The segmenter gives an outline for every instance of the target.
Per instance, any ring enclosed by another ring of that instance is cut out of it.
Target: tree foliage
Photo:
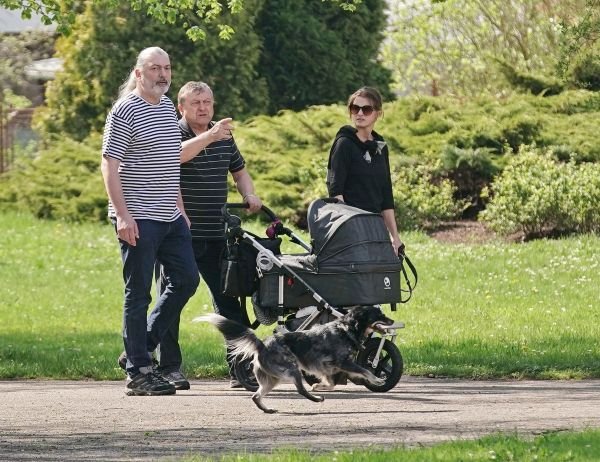
[[[60,39],[57,48],[64,61],[64,71],[48,86],[46,110],[41,113],[43,131],[49,133],[65,133],[81,141],[91,132],[101,130],[106,113],[117,95],[118,87],[127,76],[140,49],[158,44],[169,53],[173,67],[172,97],[176,98],[177,89],[188,80],[202,80],[210,84],[215,93],[217,117],[232,116],[239,119],[265,112],[275,112],[284,108],[300,109],[315,104],[343,101],[356,88],[365,84],[378,86],[388,98],[390,74],[381,64],[374,61],[384,25],[383,0],[368,0],[352,15],[330,2],[317,2],[313,0],[245,0],[246,9],[236,14],[223,13],[221,19],[232,25],[237,32],[228,40],[220,40],[216,24],[206,25],[209,33],[202,42],[186,40],[184,28],[163,23],[129,7],[125,2],[117,9],[106,11],[96,2],[88,2],[72,26],[73,33]]]
[[[264,42],[259,71],[268,81],[271,113],[284,108],[298,110],[315,103],[326,104],[343,101],[346,97],[360,86],[367,85],[378,87],[388,99],[391,95],[389,89],[390,73],[381,63],[375,60],[383,37],[386,21],[384,0],[365,0],[352,15],[329,3],[311,0],[267,0],[256,23]]]
[[[218,116],[242,117],[266,110],[266,86],[263,79],[256,75],[255,67],[259,57],[260,41],[253,29],[254,19],[253,15],[259,8],[252,8],[235,15],[222,15],[226,20],[235,27],[237,32],[229,41],[220,40],[213,25],[208,26],[209,33],[203,42],[193,42],[185,38],[185,29],[165,24],[123,4],[120,8],[107,12],[95,3],[88,2],[85,11],[78,16],[73,26],[73,33],[60,39],[57,45],[58,52],[64,59],[64,69],[47,87],[47,107],[40,117],[45,133],[65,133],[78,140],[85,138],[91,131],[98,131],[102,129],[107,111],[116,98],[119,86],[128,76],[140,49],[158,44],[169,53],[173,67],[173,80],[170,94],[175,99],[178,88],[188,80],[204,80],[214,89]],[[261,0],[246,0],[246,5],[258,5]]]
[[[449,0],[433,2],[429,0],[397,1],[391,12],[391,32],[383,50],[384,61],[392,67],[394,78],[394,88],[401,92],[408,93],[475,95],[485,92],[495,93],[506,90],[509,86],[498,70],[498,62],[508,63],[519,73],[546,75],[552,74],[558,61],[561,24],[579,15],[586,0]]]
[[[568,78],[577,86],[594,90],[600,90],[600,0],[587,0],[584,8],[578,17],[570,23],[562,23],[563,33],[561,37],[561,51],[559,63],[559,70],[562,76]]]
[[[216,27],[219,36],[224,39],[230,39],[235,30],[228,21],[228,14],[241,13],[252,2],[248,0],[228,0],[224,2],[220,0],[132,0],[125,2],[118,0],[92,0],[95,4],[108,13],[112,10],[116,10],[123,6],[130,6],[133,10],[142,12],[164,24],[181,25],[186,31],[187,36],[194,41],[200,39],[205,39],[208,31],[207,25],[211,24]],[[13,10],[21,10],[23,18],[28,18],[37,13],[45,24],[56,23],[60,32],[69,33],[76,20],[76,12],[81,1],[77,0],[0,0],[0,6]],[[363,0],[328,0],[339,5],[342,9],[353,10]]]

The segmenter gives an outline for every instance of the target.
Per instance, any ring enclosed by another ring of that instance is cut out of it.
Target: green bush
[[[24,159],[16,163],[8,173],[0,178],[0,208],[9,209],[26,210],[38,218],[51,219],[64,219],[70,221],[105,221],[107,212],[107,199],[100,171],[100,140],[96,136],[84,144],[67,138],[53,142],[50,148],[42,151],[33,159]]]
[[[527,237],[546,235],[555,232],[600,232],[600,211],[597,206],[600,196],[600,164],[577,164],[573,162],[565,163],[558,161],[551,149],[544,152],[529,148],[513,158],[501,174],[493,183],[491,188],[483,192],[484,196],[491,198],[485,211],[480,214],[481,219],[487,222],[492,229],[501,234],[521,232]]]
[[[600,232],[600,211],[598,205],[600,202],[600,164],[596,164],[586,163],[578,165],[571,163],[568,166],[568,174],[566,177],[566,182],[565,195],[561,203],[562,212],[565,217],[565,228],[579,233]]]
[[[498,169],[492,157],[491,151],[487,149],[461,149],[451,145],[445,146],[441,154],[442,166],[447,171],[471,171],[473,176],[481,178],[485,180],[490,180],[497,173]]]
[[[412,134],[420,136],[436,133],[446,133],[452,128],[452,124],[447,120],[435,114],[424,114],[419,120],[409,125],[409,129]]]
[[[502,141],[507,144],[511,148],[513,152],[517,152],[522,145],[529,145],[539,138],[539,134],[542,129],[542,123],[527,116],[526,114],[522,116],[516,116],[505,121],[505,123],[501,131]]]
[[[537,75],[520,71],[509,64],[504,62],[499,62],[499,68],[510,85],[514,88],[535,95],[547,96],[560,94],[564,89],[563,85],[554,78],[546,75]]]
[[[469,199],[478,210],[485,204],[480,197],[480,192],[511,159],[520,157],[521,143],[531,143],[547,151],[553,151],[555,158],[577,164],[600,161],[600,138],[595,136],[600,110],[600,94],[578,89],[550,97],[523,95],[499,99],[486,96],[472,99],[454,100],[450,98],[405,98],[384,105],[385,116],[378,121],[377,131],[385,137],[389,147],[392,170],[401,171],[414,165],[442,161],[439,170],[426,177],[432,185],[414,183],[423,189],[440,187],[442,178],[447,179],[456,200]],[[330,148],[337,130],[350,121],[343,105],[312,106],[301,112],[283,111],[272,117],[258,116],[236,124],[235,138],[261,198],[283,218],[302,225],[307,207],[312,200],[325,195],[326,164]],[[14,207],[33,212],[37,216],[78,220],[104,220],[106,199],[99,170],[100,139],[98,135],[79,143],[67,140],[52,140],[34,161],[23,161],[9,175],[0,177],[0,207]],[[406,217],[408,227],[426,227],[464,208],[464,202],[459,202],[449,214],[424,205],[428,213],[419,214],[418,207],[434,200],[423,194],[415,199]],[[408,200],[410,191],[403,191],[401,207]],[[415,178],[402,172],[410,185]],[[400,182],[394,188],[403,188]]]
[[[468,148],[464,150],[452,145],[448,145],[443,150],[441,154],[441,159],[444,175],[454,184],[455,188],[454,196],[458,199],[463,199],[469,201],[471,206],[464,210],[464,214],[471,217],[476,216],[478,212],[485,207],[480,197],[482,190],[491,182],[493,177],[499,172],[500,168],[491,149],[480,148],[474,149]]]
[[[449,179],[439,179],[440,161],[433,163],[402,166],[393,173],[392,178],[394,192],[395,210],[396,219],[400,230],[424,229],[434,227],[445,221],[458,218],[467,205],[467,201],[454,199],[455,187]]]
[[[600,91],[600,42],[597,40],[595,46],[578,55],[574,60],[570,67],[569,78],[577,87],[593,91]]]
[[[444,109],[443,99],[432,97],[419,96],[412,99],[411,103],[407,111],[408,120],[412,121],[416,121],[420,119],[423,114],[428,114]]]
[[[600,112],[600,93],[587,91],[570,91],[553,98],[544,100],[546,103],[550,103],[547,107],[554,113],[569,115],[584,113]]]

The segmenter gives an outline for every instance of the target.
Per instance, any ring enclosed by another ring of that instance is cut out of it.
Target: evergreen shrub
[[[63,219],[69,221],[106,221],[107,211],[107,198],[100,170],[100,138],[94,137],[83,143],[67,138],[53,141],[49,148],[41,151],[34,159],[22,159],[13,166],[9,172],[0,178],[0,209],[9,209],[26,211],[41,219]]]
[[[527,237],[541,236],[556,233],[578,232],[583,233],[600,231],[600,209],[596,206],[600,200],[600,164],[591,163],[579,164],[572,161],[565,163],[558,161],[552,150],[542,151],[531,147],[522,150],[509,163],[492,185],[483,192],[484,197],[489,199],[486,210],[480,214],[480,218],[488,223],[493,230],[502,234],[521,232]]]
[[[440,178],[441,161],[435,162],[401,166],[394,171],[392,178],[394,195],[396,220],[400,230],[407,230],[433,228],[437,226],[442,222],[458,218],[468,204],[467,200],[454,200],[455,187],[450,180]]]
[[[570,67],[569,80],[574,83],[577,87],[593,91],[600,91],[600,42],[597,40],[595,46],[588,49],[584,52],[580,53],[573,61]]]
[[[386,138],[390,151],[390,162],[397,180],[395,184],[401,226],[427,227],[462,210],[470,217],[493,197],[481,198],[480,192],[509,162],[521,156],[520,142],[531,142],[544,151],[553,151],[553,160],[582,165],[600,161],[600,138],[595,135],[600,114],[600,96],[596,93],[578,89],[551,97],[521,95],[500,99],[485,96],[468,100],[453,100],[449,98],[405,98],[384,105],[384,117],[378,121],[376,129]],[[300,112],[282,111],[273,117],[259,116],[236,122],[235,138],[255,184],[257,193],[281,218],[302,225],[305,219],[306,208],[313,199],[325,196],[326,163],[335,134],[341,126],[350,123],[346,108],[341,105],[311,107]],[[34,153],[35,160],[25,160],[32,154],[20,155],[23,159],[10,173],[0,177],[0,208],[13,207],[43,217],[76,220],[104,221],[107,201],[100,172],[100,135],[95,135],[79,143],[66,138],[48,140],[46,148]],[[412,124],[436,119],[445,121],[452,127],[447,131],[417,135],[410,130]],[[417,171],[438,161],[436,168],[419,180]],[[594,223],[588,212],[581,211],[575,223]],[[453,195],[458,201],[453,209],[445,202]],[[239,201],[239,195],[234,191],[229,199]],[[472,204],[466,212],[464,199]],[[574,225],[560,225],[566,228],[580,229]],[[582,224],[581,229],[589,229],[591,225]],[[431,198],[431,194],[441,194],[440,198]]]

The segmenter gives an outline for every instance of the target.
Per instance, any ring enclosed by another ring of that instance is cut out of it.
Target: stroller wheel
[[[382,338],[371,338],[366,343],[364,349],[360,351],[357,357],[357,363],[366,369],[372,372],[377,377],[385,380],[384,385],[377,385],[366,382],[362,383],[368,389],[375,392],[386,392],[392,389],[399,381],[403,371],[403,360],[399,349],[394,343],[386,339],[382,348],[377,366],[373,368],[373,362]]]
[[[245,359],[240,361],[236,360],[234,366],[235,374],[237,379],[243,386],[246,390],[254,392],[258,390],[259,386],[253,371],[253,361],[249,359]]]

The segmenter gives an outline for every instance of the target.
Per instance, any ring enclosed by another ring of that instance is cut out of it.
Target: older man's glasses
[[[363,115],[368,116],[369,116],[373,113],[374,109],[373,105],[368,105],[360,106],[353,104],[352,103],[349,107],[351,114],[356,115],[361,111],[362,111]]]

